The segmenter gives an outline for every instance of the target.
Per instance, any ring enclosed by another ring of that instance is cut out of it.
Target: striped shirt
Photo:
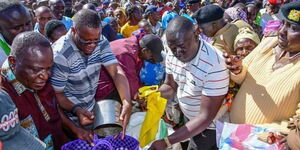
[[[196,56],[189,62],[185,63],[180,61],[169,51],[166,59],[166,73],[172,75],[174,79],[178,86],[177,91],[177,96],[179,103],[180,107],[184,114],[187,118],[192,119],[198,115],[199,115],[202,95],[209,96],[219,96],[224,95],[228,92],[229,80],[229,73],[226,67],[222,52],[216,49],[211,45],[204,41],[201,41],[200,47]]]
[[[72,40],[71,31],[68,32],[68,33],[53,44],[52,46],[54,53],[54,65],[53,65],[51,81],[55,91],[63,91],[65,96],[72,102],[75,104],[81,103],[84,109],[91,111],[94,106],[95,102],[94,95],[95,95],[98,84],[101,66],[101,65],[108,66],[117,63],[117,61],[114,55],[111,50],[109,43],[104,36],[101,36],[102,41],[98,44],[94,50],[91,55],[86,55],[82,54],[80,50],[76,46]]]

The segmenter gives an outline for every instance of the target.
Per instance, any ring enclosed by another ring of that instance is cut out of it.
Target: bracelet
[[[79,103],[74,105],[73,106],[71,110],[71,113],[74,115],[76,115],[76,110],[77,112],[78,108],[82,108],[81,104]]]
[[[172,146],[172,145],[169,140],[167,136],[165,139],[164,137],[164,141],[167,145],[167,148],[171,148]]]

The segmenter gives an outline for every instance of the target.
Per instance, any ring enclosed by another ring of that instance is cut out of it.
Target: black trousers
[[[193,137],[192,137],[190,141],[187,149],[190,150],[216,150],[218,149],[216,143],[216,130],[205,129],[202,133],[201,133]]]

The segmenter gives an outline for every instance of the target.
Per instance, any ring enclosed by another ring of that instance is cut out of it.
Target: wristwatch
[[[172,146],[172,145],[169,140],[167,136],[166,138],[165,136],[164,141],[167,145],[167,148],[171,148]]]

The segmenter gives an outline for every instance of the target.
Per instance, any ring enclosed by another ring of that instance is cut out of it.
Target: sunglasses
[[[86,41],[83,39],[78,35],[77,37],[79,38],[77,38],[80,43],[84,45],[87,45],[96,44],[96,45],[102,41],[102,37],[101,36],[100,40],[90,41]]]

